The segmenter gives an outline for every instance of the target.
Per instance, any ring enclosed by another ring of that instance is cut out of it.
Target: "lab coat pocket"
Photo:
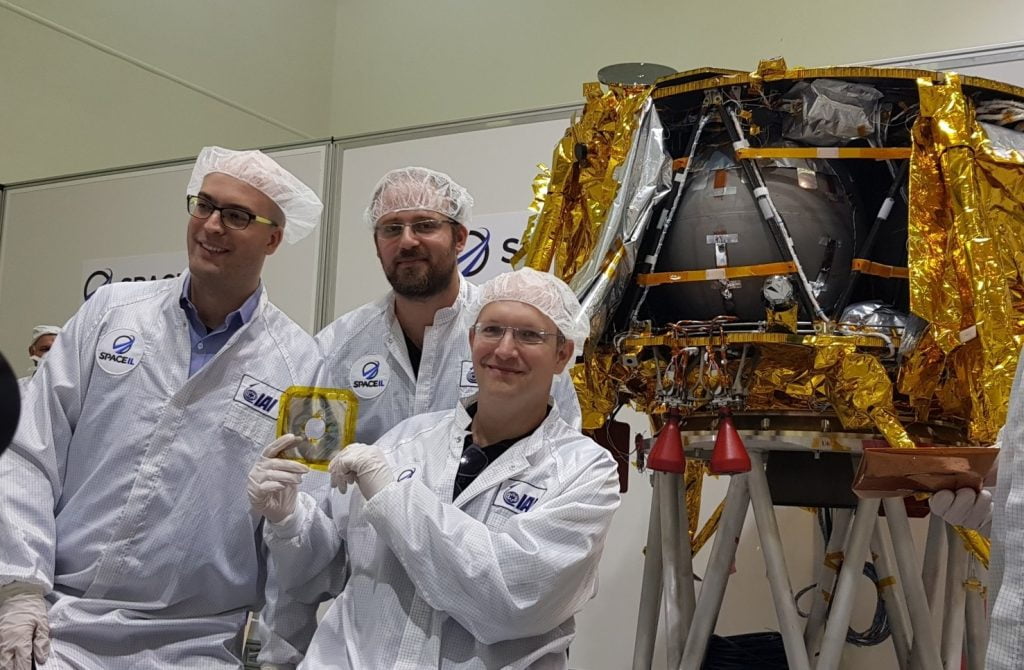
[[[502,532],[510,519],[516,515],[508,510],[490,505],[484,522],[488,529],[494,532]]]
[[[229,432],[237,434],[253,442],[262,448],[274,440],[276,428],[276,421],[237,402],[232,402],[228,410],[223,425]]]

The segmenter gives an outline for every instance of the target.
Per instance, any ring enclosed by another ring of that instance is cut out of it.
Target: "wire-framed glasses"
[[[246,210],[233,207],[218,207],[208,200],[198,195],[189,195],[187,199],[187,210],[190,215],[199,219],[208,219],[216,212],[220,213],[221,223],[228,228],[238,230],[243,230],[253,221],[267,225],[278,226],[275,222],[261,216],[256,215]]]
[[[528,345],[537,345],[541,344],[550,337],[560,337],[560,332],[552,332],[494,324],[475,323],[472,327],[479,337],[489,341],[496,342],[503,339],[506,331],[512,330],[514,340],[518,343]]]
[[[455,221],[446,219],[440,220],[428,218],[411,222],[395,222],[379,224],[374,227],[375,235],[380,239],[393,240],[402,236],[406,227],[410,228],[415,237],[431,237],[438,234],[447,224],[457,225]]]

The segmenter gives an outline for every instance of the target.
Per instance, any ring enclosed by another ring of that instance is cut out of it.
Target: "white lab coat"
[[[345,497],[332,490],[334,518],[327,515],[310,496],[300,493],[301,519],[293,537],[279,536],[278,527],[267,524],[264,532],[273,557],[281,566],[282,587],[300,599],[304,590],[319,591],[315,575],[340,552],[347,557],[351,578],[321,621],[301,668],[386,668],[567,668],[566,650],[575,633],[573,617],[596,592],[598,564],[612,516],[620,501],[615,461],[607,451],[562,421],[556,407],[532,435],[512,446],[452,502],[453,485],[470,418],[461,404],[454,410],[417,416],[403,422],[378,441],[397,479],[366,502],[355,486]]]
[[[468,337],[471,323],[468,308],[478,295],[479,288],[460,277],[459,294],[453,306],[436,311],[433,325],[426,328],[418,376],[413,372],[401,327],[395,315],[393,293],[349,312],[322,330],[316,337],[325,361],[322,386],[352,389],[359,397],[356,442],[373,443],[399,422],[417,414],[449,410],[461,398],[477,392]],[[570,377],[564,373],[556,378],[551,391],[565,420],[574,427],[581,426],[579,403]],[[363,378],[363,368],[374,361],[379,365],[373,379]],[[365,384],[384,381],[384,386]]]
[[[393,292],[343,315],[316,335],[324,360],[319,386],[351,389],[358,395],[356,442],[373,443],[400,422],[415,415],[450,410],[462,398],[476,393],[477,387],[472,364],[468,335],[472,324],[468,311],[480,289],[460,276],[459,294],[452,306],[437,311],[432,325],[425,329],[422,354],[417,376],[413,371],[403,333],[395,315]],[[303,608],[270,590],[267,604],[260,616],[258,634],[262,644],[260,660],[287,667],[300,661],[316,626],[313,614],[303,614]],[[552,392],[565,420],[576,429],[581,425],[581,414],[574,386],[568,374],[564,373],[555,379]],[[344,566],[340,564],[323,578],[321,601],[339,594],[345,583]]]
[[[997,484],[993,502],[992,539],[989,578],[989,638],[985,668],[993,670],[1019,670],[1024,667],[1024,457],[1021,453],[1024,435],[1024,365],[1018,365],[1011,393],[1006,423],[1000,432],[997,445],[1001,447],[998,459]]]
[[[101,287],[70,321],[29,388],[26,409],[10,451],[0,458],[0,529],[15,529],[0,541],[0,583],[22,581],[41,585],[49,594],[53,655],[41,668],[123,670],[146,668],[240,668],[241,636],[247,613],[262,602],[267,569],[259,517],[252,512],[246,497],[247,473],[275,432],[277,394],[292,384],[306,385],[316,375],[320,356],[312,338],[261,295],[255,314],[203,368],[189,379],[190,339],[185,313],[179,305],[184,276],[169,280]]]

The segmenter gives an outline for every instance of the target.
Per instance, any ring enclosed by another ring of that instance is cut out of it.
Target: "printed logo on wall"
[[[520,246],[520,237],[525,229],[529,214],[525,211],[474,216],[465,247],[458,257],[458,263],[461,274],[474,283],[479,284],[497,275],[512,269],[509,262]]]
[[[183,251],[173,253],[141,255],[102,259],[91,259],[83,261],[83,277],[82,292],[83,300],[88,300],[99,287],[116,282],[145,281],[177,277],[187,265],[187,256]]]

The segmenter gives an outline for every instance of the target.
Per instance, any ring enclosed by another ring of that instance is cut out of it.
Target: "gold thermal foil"
[[[612,368],[616,364],[614,355],[603,352],[587,351],[585,355],[586,363],[574,365],[570,372],[580,404],[583,429],[594,430],[604,425],[607,419],[614,411],[618,404],[618,380],[612,373]]]
[[[694,556],[698,553],[717,530],[719,525],[725,502],[724,498],[716,507],[709,518],[696,534],[692,534],[691,545],[691,552]]]
[[[915,445],[900,422],[894,408],[891,380],[878,358],[858,351],[842,337],[819,336],[817,343],[814,367],[826,375],[829,399],[843,426],[849,430],[876,428],[886,439],[891,446],[901,448],[913,448]]]
[[[1021,305],[1020,269],[1013,251],[1021,248],[1024,217],[1017,205],[1024,182],[1024,161],[1018,151],[1000,151],[975,119],[972,101],[964,94],[958,76],[951,74],[942,83],[919,79],[920,114],[914,128],[908,232],[911,310],[931,322],[934,340],[943,353],[950,355],[945,374],[957,383],[947,384],[944,407],[950,406],[949,392],[960,391],[963,401],[956,404],[969,406],[969,437],[979,442],[992,442],[1005,417],[1020,345]],[[953,354],[976,339],[976,350]]]
[[[747,400],[748,407],[776,408],[783,404],[784,397],[796,399],[799,403],[793,409],[809,409],[815,393],[816,378],[808,372],[813,361],[813,350],[803,347],[766,345],[761,348],[761,355],[752,373]]]
[[[525,246],[527,240],[537,240],[539,220],[539,216],[544,207],[552,176],[549,168],[543,164],[537,164],[538,173],[534,178],[532,185],[534,197],[528,209],[530,213],[525,231],[522,236],[523,244],[512,257],[511,262],[515,264],[526,255]]]
[[[779,330],[795,334],[797,330],[798,314],[799,305],[795,305],[789,309],[777,310],[766,310],[766,319],[769,330],[779,331]]]
[[[989,565],[991,550],[991,543],[990,539],[984,536],[977,531],[957,526],[955,528],[958,535],[962,540],[967,551],[974,555],[987,570]]]
[[[689,536],[692,540],[697,532],[701,502],[703,480],[706,469],[705,462],[688,458],[685,463],[684,483],[685,489],[685,502],[687,517],[687,525]]]
[[[542,203],[543,207],[524,233],[522,248],[511,260],[513,266],[525,265],[543,271],[550,270],[569,283],[594,250],[598,236],[618,189],[621,169],[629,152],[640,109],[649,96],[650,87],[626,88],[611,86],[605,92],[599,83],[586,83],[583,90],[586,101],[582,115],[576,119],[555,148],[546,193],[538,199],[536,186],[544,180],[543,170],[535,182],[535,206]]]
[[[923,422],[927,421],[932,407],[932,399],[938,390],[945,364],[946,356],[938,345],[929,328],[917,346],[905,360],[899,371],[897,383],[899,391],[908,396],[917,420]]]

